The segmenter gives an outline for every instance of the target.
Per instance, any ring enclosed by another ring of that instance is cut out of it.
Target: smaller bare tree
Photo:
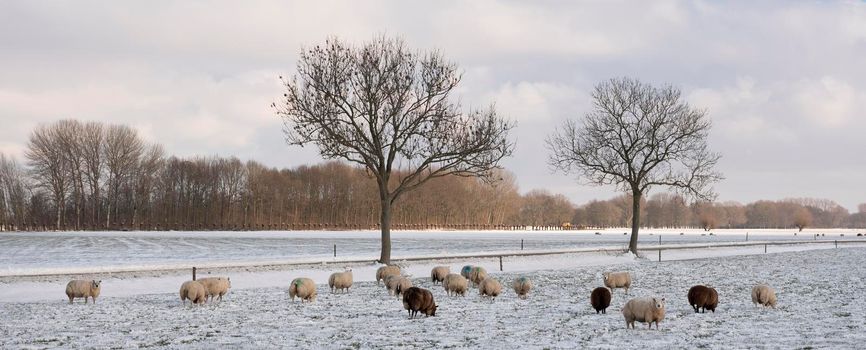
[[[549,161],[552,168],[568,174],[574,173],[596,185],[614,185],[632,195],[632,233],[628,249],[636,254],[641,212],[640,205],[642,197],[653,186],[668,187],[698,199],[711,200],[716,196],[710,186],[723,177],[714,168],[721,156],[709,151],[707,140],[711,124],[706,112],[692,107],[682,99],[680,91],[672,86],[655,87],[633,79],[624,78],[611,80],[597,85],[592,93],[593,108],[580,123],[568,119],[560,129],[547,139],[547,146],[551,153]]]
[[[799,232],[802,232],[804,228],[808,227],[808,226],[812,225],[813,220],[813,216],[811,212],[805,207],[800,206],[795,212],[793,217],[794,221],[794,226],[797,227]]]

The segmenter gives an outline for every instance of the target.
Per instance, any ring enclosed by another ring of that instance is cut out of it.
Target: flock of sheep
[[[449,266],[435,266],[431,272],[431,279],[434,285],[441,284],[448,296],[464,296],[471,286],[478,289],[480,296],[494,299],[502,293],[502,286],[500,282],[487,274],[483,267],[467,265],[462,268],[459,274],[451,273]],[[431,292],[423,288],[415,287],[410,279],[403,275],[399,266],[390,265],[380,267],[376,273],[376,284],[383,282],[390,296],[402,297],[404,307],[412,319],[420,312],[427,316],[435,316],[437,306]],[[231,289],[231,280],[226,277],[210,277],[185,282],[180,286],[179,296],[184,305],[188,299],[193,304],[202,304],[209,300],[221,299]],[[635,322],[644,322],[651,328],[654,321],[657,329],[665,316],[665,298],[646,297],[629,299],[622,308],[627,328],[635,328]],[[612,298],[611,290],[622,287],[627,295],[632,282],[630,272],[605,272],[603,275],[604,287],[595,288],[590,294],[590,303],[597,313],[606,313]],[[690,289],[687,296],[689,303],[696,312],[715,311],[719,300],[717,291],[713,288],[697,284]],[[71,304],[75,298],[85,298],[85,305],[90,297],[94,303],[101,291],[101,281],[91,280],[74,280],[67,283],[66,294]],[[300,277],[293,280],[288,288],[292,302],[298,297],[302,303],[315,301],[317,294],[316,284],[311,278]],[[767,285],[761,284],[754,287],[751,294],[752,302],[759,306],[776,308],[775,291]],[[331,292],[348,292],[353,283],[353,276],[351,268],[343,272],[337,272],[330,275],[328,283]],[[512,288],[519,298],[526,299],[533,286],[529,277],[520,276],[513,281]]]

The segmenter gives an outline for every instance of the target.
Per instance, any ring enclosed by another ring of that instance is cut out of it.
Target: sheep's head
[[[472,271],[473,267],[469,265],[467,265],[463,267],[461,271],[463,273],[470,273]]]
[[[100,288],[101,283],[101,279],[100,281],[94,280],[91,281],[92,288],[96,289]]]
[[[604,281],[608,281],[610,277],[610,272],[605,272],[602,274],[603,276]]]
[[[227,283],[227,287],[230,288],[232,287],[230,278],[226,278]]]
[[[428,311],[427,315],[430,316],[435,316],[435,313],[438,307],[439,306],[435,304],[430,308],[429,307]]]
[[[663,309],[665,306],[665,298],[657,299],[658,298],[653,298],[653,302],[655,306],[656,309]]]

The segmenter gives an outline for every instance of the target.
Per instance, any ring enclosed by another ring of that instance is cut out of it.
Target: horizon
[[[518,123],[511,136],[517,151],[501,165],[514,173],[521,193],[542,189],[565,196],[575,204],[615,197],[623,193],[609,186],[580,185],[573,177],[551,172],[546,163],[547,153],[542,141],[565,119],[580,119],[590,105],[589,92],[595,84],[613,77],[630,76],[655,84],[668,83],[680,88],[690,105],[706,110],[714,125],[709,137],[712,150],[723,154],[718,168],[727,178],[715,186],[719,202],[819,198],[835,201],[853,213],[866,199],[866,190],[858,181],[866,171],[862,156],[866,118],[856,106],[866,101],[866,68],[860,63],[866,55],[866,2],[793,3],[789,2],[743,3],[664,2],[632,4],[626,9],[610,3],[568,4],[493,2],[461,4],[408,4],[386,1],[374,6],[346,3],[306,4],[260,3],[256,6],[181,3],[135,4],[55,3],[49,6],[35,3],[4,3],[0,12],[4,56],[0,58],[0,151],[24,163],[23,153],[29,132],[38,124],[70,119],[132,125],[148,141],[164,145],[168,154],[184,157],[216,155],[256,161],[270,167],[289,168],[326,162],[313,147],[289,147],[284,143],[279,119],[269,106],[282,94],[278,76],[293,76],[299,50],[334,36],[358,45],[382,33],[402,37],[413,50],[435,49],[459,65],[464,77],[457,94],[465,109],[495,103],[500,114]],[[320,26],[324,18],[335,18],[333,26]],[[621,22],[607,25],[614,12]],[[423,11],[427,17],[400,16]],[[648,195],[667,191],[655,187]]]

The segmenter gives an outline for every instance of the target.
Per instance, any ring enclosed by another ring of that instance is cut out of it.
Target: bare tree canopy
[[[287,142],[291,145],[315,144],[325,159],[341,159],[362,165],[375,179],[378,185],[381,209],[382,249],[380,262],[390,263],[390,221],[391,207],[402,194],[418,187],[431,179],[448,175],[487,177],[503,158],[511,154],[514,145],[507,138],[513,124],[498,115],[493,107],[464,112],[451,95],[462,78],[455,63],[449,62],[438,52],[414,52],[400,39],[380,37],[358,47],[330,38],[322,45],[302,50],[298,61],[296,77],[283,81],[286,91],[282,103],[274,105],[283,122]],[[392,171],[400,169],[399,175],[392,179]]]
[[[714,168],[721,156],[708,150],[707,139],[711,123],[704,110],[695,109],[683,100],[679,90],[671,86],[655,87],[631,78],[619,78],[598,84],[592,93],[593,108],[580,123],[568,119],[560,129],[547,139],[547,146],[550,150],[549,163],[553,169],[578,176],[596,185],[614,185],[631,194],[633,199],[633,213],[639,213],[641,197],[653,186],[664,186],[702,200],[713,200],[715,195],[710,185],[723,178]],[[633,215],[629,250],[636,253],[640,215]]]

